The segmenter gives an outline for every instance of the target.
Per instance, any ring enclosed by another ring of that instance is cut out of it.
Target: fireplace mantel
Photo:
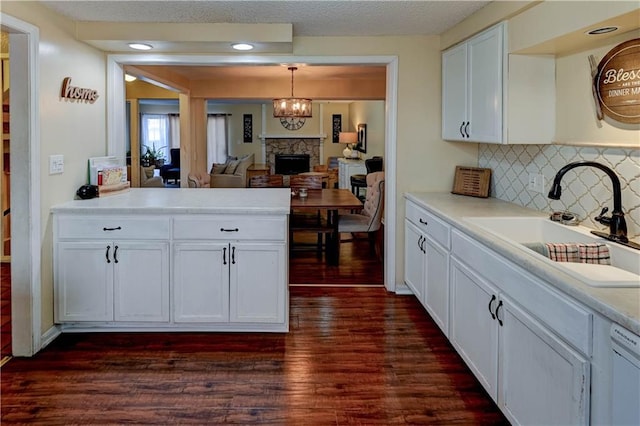
[[[320,139],[322,140],[327,138],[327,134],[304,134],[304,135],[293,133],[289,133],[285,134],[259,134],[259,138],[263,140],[272,139]]]

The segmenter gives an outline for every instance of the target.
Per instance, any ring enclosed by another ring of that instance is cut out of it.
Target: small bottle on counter
[[[97,185],[100,186],[103,184],[103,176],[102,171],[98,171],[97,178]]]

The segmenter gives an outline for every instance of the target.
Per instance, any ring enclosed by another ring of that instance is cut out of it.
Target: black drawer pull
[[[503,322],[499,315],[499,312],[503,304],[502,300],[500,300],[496,309],[495,314],[500,326],[503,326]]]
[[[112,228],[103,227],[103,231],[111,231],[120,230],[122,229],[119,225],[118,227]]]
[[[488,305],[488,308],[493,320],[497,319],[492,309],[492,306],[496,299],[496,295],[492,295],[492,297]]]
[[[419,218],[419,221],[421,224],[428,225],[428,222],[427,221],[422,219],[423,218]]]
[[[223,232],[239,232],[239,229],[238,228],[230,229],[220,228],[220,231]]]

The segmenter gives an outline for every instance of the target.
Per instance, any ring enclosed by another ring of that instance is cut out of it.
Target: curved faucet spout
[[[611,217],[605,217],[606,207],[595,220],[610,227],[609,238],[627,243],[627,230],[626,223],[622,209],[620,180],[614,171],[608,167],[600,163],[592,161],[576,161],[568,164],[560,169],[557,173],[555,177],[550,191],[548,197],[556,200],[560,199],[561,193],[561,187],[560,183],[564,175],[570,170],[574,168],[584,166],[597,168],[605,172],[611,178],[613,194],[613,209]]]

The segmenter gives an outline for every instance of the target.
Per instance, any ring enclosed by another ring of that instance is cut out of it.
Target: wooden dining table
[[[352,193],[347,189],[331,189],[309,190],[307,197],[302,198],[297,194],[291,198],[291,202],[290,206],[292,210],[298,209],[309,210],[323,210],[327,212],[327,218],[328,224],[332,227],[332,231],[328,236],[326,246],[327,263],[333,265],[339,265],[339,240],[340,238],[338,230],[340,209],[351,210],[361,210],[363,206],[362,202]]]

